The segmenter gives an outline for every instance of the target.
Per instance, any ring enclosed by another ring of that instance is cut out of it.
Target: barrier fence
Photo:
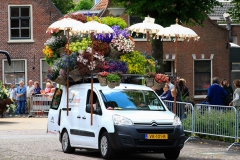
[[[32,114],[36,114],[38,116],[44,116],[44,113],[49,112],[50,107],[52,100],[52,95],[46,95],[36,94],[38,95],[33,95],[30,100],[31,109],[30,113]]]
[[[177,109],[177,113],[176,113],[180,118],[182,122],[184,129],[185,132],[187,132],[191,133],[191,135],[185,142],[185,143],[191,139],[196,139],[196,134],[200,134],[205,135],[222,137],[231,138],[235,139],[234,140],[234,142],[226,149],[229,150],[232,146],[236,145],[240,146],[239,139],[239,119],[238,112],[234,106],[222,106],[206,104],[197,104],[194,106],[190,103],[181,102],[177,102],[176,104]],[[168,107],[170,111],[173,111],[173,101],[164,101],[164,102]]]

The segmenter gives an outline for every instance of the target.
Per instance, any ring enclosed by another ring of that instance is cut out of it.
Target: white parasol
[[[154,23],[155,21],[155,19],[148,16],[149,17],[145,17],[145,19],[142,23],[138,23],[133,25],[128,28],[131,32],[136,32],[136,34],[141,33],[146,34],[147,36],[147,50],[148,48],[148,43],[150,39],[150,36],[152,36],[152,34],[156,34],[157,33],[162,29],[164,28],[160,25]]]
[[[156,36],[158,39],[160,35],[161,37],[162,41],[165,36],[168,40],[168,38],[175,37],[174,42],[176,42],[176,46],[175,51],[176,52],[175,57],[174,67],[176,68],[174,70],[175,74],[175,78],[178,76],[177,75],[177,59],[178,45],[178,41],[179,37],[183,42],[186,38],[189,42],[190,39],[196,40],[195,41],[199,39],[200,38],[192,29],[182,26],[178,24],[178,19],[176,19],[176,24],[172,25],[169,27],[164,28],[157,33]],[[174,112],[176,115],[176,95],[175,93],[174,100]],[[176,79],[175,79],[174,83],[174,90],[176,94]]]

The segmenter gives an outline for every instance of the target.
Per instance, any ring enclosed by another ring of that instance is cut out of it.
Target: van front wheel
[[[115,152],[112,147],[111,144],[111,140],[108,133],[106,132],[105,132],[101,135],[100,140],[99,147],[101,154],[102,158],[107,159],[113,158],[115,156]]]
[[[61,141],[62,145],[62,149],[64,153],[74,153],[75,152],[75,148],[71,147],[69,138],[68,134],[66,130],[64,130],[62,136],[62,143]]]

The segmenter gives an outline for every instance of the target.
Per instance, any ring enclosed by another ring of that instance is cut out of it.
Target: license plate
[[[145,139],[168,139],[168,134],[145,134]]]

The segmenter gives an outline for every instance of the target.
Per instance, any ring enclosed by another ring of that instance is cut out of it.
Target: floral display
[[[129,39],[125,38],[124,36],[120,34],[117,38],[116,35],[112,40],[110,44],[110,46],[111,46],[118,51],[124,53],[128,53],[134,51],[135,44]]]
[[[167,81],[167,76],[164,74],[159,73],[155,75],[155,81],[159,83],[163,83]]]
[[[96,16],[90,17],[80,13],[71,13],[64,16],[65,18],[69,17],[84,23],[91,21],[96,21],[112,27],[114,33],[96,33],[92,40],[89,34],[70,34],[68,42],[63,34],[63,31],[56,29],[49,29],[49,34],[53,35],[44,44],[45,47],[43,51],[46,62],[52,67],[48,71],[47,78],[61,85],[66,85],[66,79],[68,75],[74,82],[80,81],[88,76],[90,76],[92,72],[98,77],[101,86],[105,86],[110,84],[104,84],[102,79],[112,79],[117,78],[120,80],[123,74],[138,74],[145,75],[145,77],[154,77],[158,79],[155,72],[158,65],[157,61],[152,56],[145,54],[147,53],[142,54],[135,50],[135,45],[134,41],[126,27],[128,26],[123,19],[118,17],[108,17],[100,18]],[[78,75],[75,78],[74,75]]]
[[[123,54],[125,55],[120,56],[120,61],[125,62],[127,63],[128,67],[128,73],[131,74],[144,74],[145,72],[145,68],[146,60],[144,56],[142,55],[137,51],[134,51],[127,54]]]

